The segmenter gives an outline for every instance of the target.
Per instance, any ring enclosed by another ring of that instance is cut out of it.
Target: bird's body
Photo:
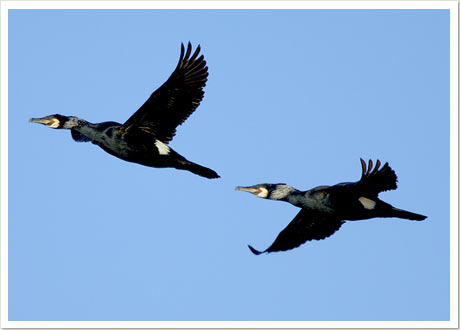
[[[175,151],[165,143],[157,139],[152,139],[149,133],[141,131],[136,133],[134,137],[123,130],[122,124],[114,122],[106,122],[95,124],[85,122],[82,124],[72,129],[72,136],[78,140],[85,137],[108,153],[126,161],[132,162],[147,166],[160,168],[165,167],[172,167],[180,169],[188,169],[196,165],[198,169],[200,166],[189,161]],[[212,172],[208,175],[212,176]]]
[[[356,182],[341,183],[331,186],[321,186],[305,191],[299,191],[292,187],[284,184],[264,184],[247,187],[237,187],[236,190],[248,191],[258,197],[275,200],[286,201],[302,209],[291,222],[279,235],[273,244],[263,252],[270,252],[288,250],[296,247],[309,240],[316,239],[323,239],[331,235],[340,228],[345,220],[362,220],[380,217],[384,218],[393,217],[414,220],[425,220],[425,216],[399,209],[379,199],[378,194],[383,191],[396,189],[397,176],[387,163],[379,170],[380,162],[378,161],[372,172],[372,161],[369,161],[369,166],[366,171],[366,165],[362,159],[362,178]],[[258,254],[262,253],[250,247],[251,251]]]
[[[76,117],[70,117],[56,114],[42,118],[33,118],[29,121],[44,124],[52,128],[70,129],[73,139],[78,142],[92,142],[108,153],[123,160],[151,167],[170,167],[186,170],[201,176],[209,178],[219,178],[218,174],[210,169],[189,161],[171,148],[168,144],[174,136],[178,125],[182,124],[198,106],[204,95],[203,88],[206,83],[208,74],[206,63],[203,56],[198,57],[200,46],[191,56],[191,47],[190,42],[185,53],[183,44],[178,65],[167,81],[151,95],[147,101],[123,124],[111,121],[94,124]]]

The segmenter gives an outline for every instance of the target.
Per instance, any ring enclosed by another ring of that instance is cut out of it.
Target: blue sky
[[[449,320],[449,11],[443,10],[16,10],[9,13],[9,321],[81,320],[202,320],[403,321]],[[170,146],[188,159],[216,170],[223,178],[211,181],[184,171],[149,168],[119,160],[93,145],[73,142],[70,133],[27,123],[27,119],[57,113],[81,117],[91,122],[112,121],[124,122],[170,74],[178,61],[181,41],[200,44],[210,71],[204,99],[195,113],[180,127]],[[399,177],[399,189],[381,194],[381,199],[398,207],[429,216],[423,223],[397,219],[376,219],[347,223],[327,240],[309,242],[290,252],[253,256],[246,244],[265,250],[299,210],[289,204],[258,199],[232,189],[237,185],[285,182],[301,190],[360,179],[360,158],[388,161]]]

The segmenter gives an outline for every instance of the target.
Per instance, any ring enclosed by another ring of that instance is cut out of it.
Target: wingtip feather
[[[189,40],[187,47],[186,53],[184,57],[186,59],[188,59],[190,55],[192,46],[191,45],[190,41]]]
[[[371,159],[368,161],[368,165],[361,157],[360,159],[362,170],[362,174],[360,182],[372,182],[373,185],[378,185],[375,188],[377,193],[383,191],[396,189],[398,180],[395,172],[391,168],[387,161],[381,168],[381,161],[378,159],[376,160],[375,167]]]
[[[195,51],[190,59],[190,61],[194,61],[198,55],[200,51],[201,50],[200,45],[198,45]]]
[[[362,177],[364,177],[366,172],[366,164],[365,162],[361,157],[360,160],[362,168]]]
[[[373,173],[369,173],[372,175],[377,173],[381,164],[380,160],[378,159],[377,159],[374,169],[372,172]]]
[[[249,248],[251,252],[255,255],[259,255],[263,253],[264,252],[259,251],[255,249],[250,245],[248,245]]]

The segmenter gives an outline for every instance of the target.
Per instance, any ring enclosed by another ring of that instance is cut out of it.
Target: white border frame
[[[1,205],[0,211],[1,219],[0,235],[1,269],[0,285],[1,291],[0,309],[1,313],[1,328],[268,328],[419,328],[458,328],[458,5],[457,1],[285,1],[141,1],[2,1],[0,9],[1,51],[0,62],[1,76],[1,91],[0,132],[1,160],[0,173],[1,187],[0,191]],[[8,313],[8,13],[8,9],[446,9],[450,10],[450,184],[450,317],[450,321],[9,321],[7,317]]]

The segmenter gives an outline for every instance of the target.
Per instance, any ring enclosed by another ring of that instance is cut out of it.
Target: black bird
[[[181,44],[181,54],[176,68],[166,82],[154,92],[140,108],[123,124],[115,122],[105,122],[94,124],[73,116],[69,117],[57,114],[39,118],[30,118],[30,122],[41,123],[51,128],[62,129],[70,129],[72,137],[77,142],[91,142],[97,145],[110,154],[124,160],[152,167],[171,167],[188,171],[207,178],[219,178],[218,174],[210,169],[189,161],[169,147],[168,143],[172,140],[176,132],[176,127],[183,123],[199,105],[204,95],[203,89],[207,82],[208,70],[203,55],[199,57],[200,45],[191,56],[192,48],[189,42],[185,53],[183,44]]]
[[[360,181],[349,183],[342,183],[332,186],[319,186],[307,191],[299,191],[287,184],[262,184],[246,187],[236,187],[235,190],[247,191],[260,198],[285,201],[301,208],[301,210],[286,228],[282,230],[271,246],[262,252],[258,251],[249,245],[250,250],[257,255],[267,252],[283,251],[293,249],[310,240],[320,240],[330,236],[339,229],[345,220],[359,220],[380,217],[393,217],[412,220],[424,220],[426,216],[402,210],[395,207],[378,199],[378,194],[383,191],[397,189],[397,176],[387,163],[379,170],[381,164],[378,159],[374,168],[371,159],[367,168],[365,163],[361,158],[362,174]]]

